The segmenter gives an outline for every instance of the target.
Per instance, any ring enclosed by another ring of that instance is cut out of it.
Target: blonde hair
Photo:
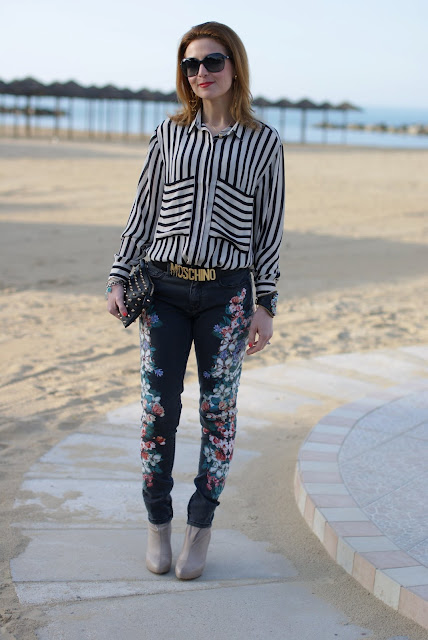
[[[202,104],[202,100],[193,91],[188,80],[184,75],[179,64],[185,56],[186,49],[192,41],[203,38],[211,38],[223,45],[233,64],[236,76],[232,85],[232,93],[231,114],[234,120],[253,129],[260,128],[260,124],[254,117],[251,104],[252,100],[249,83],[249,69],[248,60],[245,48],[239,36],[229,27],[223,24],[212,21],[192,27],[182,38],[178,49],[176,81],[177,96],[182,105],[182,109],[177,113],[169,117],[179,125],[185,126],[191,124]]]

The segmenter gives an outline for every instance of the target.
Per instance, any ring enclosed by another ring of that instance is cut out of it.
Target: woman
[[[253,118],[247,57],[241,40],[232,29],[220,23],[210,22],[194,27],[182,37],[178,52],[177,91],[183,109],[159,125],[152,137],[131,213],[108,282],[108,311],[115,316],[126,315],[122,285],[141,256],[146,256],[155,288],[153,305],[140,318],[142,405],[141,455],[143,470],[143,495],[149,516],[146,565],[153,573],[166,573],[171,567],[172,472],[176,434],[181,408],[180,399],[189,350],[194,341],[200,385],[201,452],[195,492],[189,501],[187,526],[183,548],[176,564],[176,577],[191,580],[203,574],[213,518],[232,458],[236,423],[236,399],[244,353],[251,355],[263,349],[271,338],[276,307],[279,251],[283,227],[284,185],[283,149],[277,131]],[[256,310],[253,299],[253,279],[256,293]]]

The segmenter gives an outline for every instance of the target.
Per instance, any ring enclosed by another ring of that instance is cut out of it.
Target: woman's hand
[[[252,319],[249,331],[249,347],[246,352],[247,355],[251,355],[263,349],[273,335],[273,319],[265,309],[260,305],[255,312]],[[258,339],[256,342],[256,336],[258,333]]]
[[[107,308],[110,314],[114,316],[119,319],[122,316],[126,317],[128,314],[124,302],[124,290],[122,284],[113,284],[111,287],[112,291],[107,294]]]

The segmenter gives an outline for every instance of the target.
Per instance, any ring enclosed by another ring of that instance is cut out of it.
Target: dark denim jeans
[[[202,282],[180,279],[150,264],[149,269],[155,284],[154,305],[144,312],[140,320],[142,407],[141,455],[143,474],[143,495],[150,523],[161,524],[170,521],[173,515],[170,492],[173,486],[172,473],[175,449],[175,438],[180,417],[184,375],[191,345],[193,340],[197,359],[200,390],[200,420],[202,428],[198,474],[194,481],[196,489],[188,504],[188,524],[199,527],[210,527],[220,494],[224,486],[232,457],[236,427],[236,401],[241,371],[253,309],[253,301],[251,275],[248,269],[220,272],[216,280]]]

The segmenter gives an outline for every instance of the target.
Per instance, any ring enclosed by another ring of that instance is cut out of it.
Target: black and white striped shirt
[[[283,147],[276,130],[264,124],[257,131],[237,123],[214,137],[201,122],[201,111],[190,126],[179,126],[168,118],[158,126],[150,141],[147,157],[139,181],[136,196],[127,225],[122,235],[122,242],[111,271],[112,276],[128,277],[132,267],[143,254],[156,261],[197,265],[204,268],[219,267],[224,269],[253,268],[257,297],[276,291],[276,282],[279,277],[279,249],[282,237],[285,193]]]

